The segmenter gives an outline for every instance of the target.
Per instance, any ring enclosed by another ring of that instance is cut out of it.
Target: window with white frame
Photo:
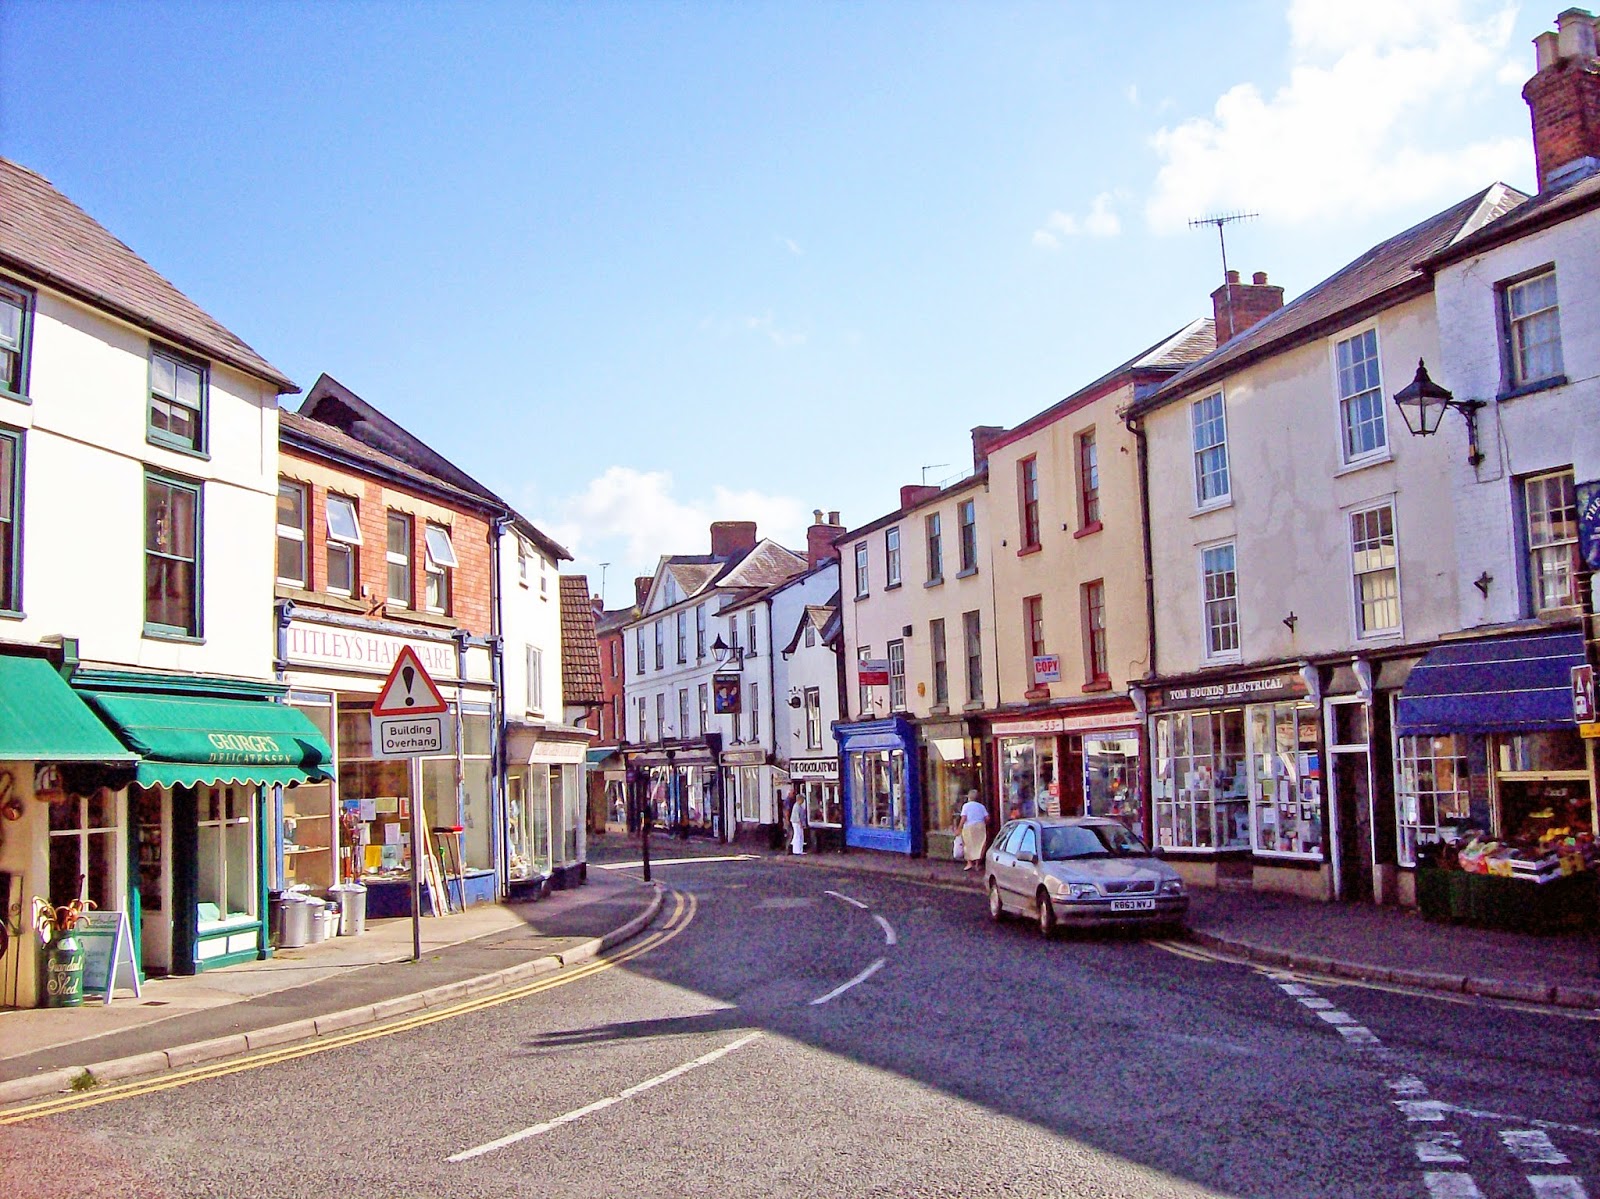
[[[869,687],[865,684],[860,682],[859,676],[861,667],[865,665],[870,659],[870,647],[862,644],[858,649],[858,712],[864,715],[870,710],[870,694]]]
[[[904,711],[906,704],[906,681],[904,641],[899,639],[889,641],[887,647],[889,667],[889,705],[891,711]]]
[[[927,582],[934,583],[941,581],[943,576],[942,539],[940,514],[936,512],[928,515],[925,520],[927,568]]]
[[[357,582],[358,556],[356,548],[362,544],[362,536],[354,499],[329,493],[326,500],[326,589],[333,594],[352,596],[355,592]]]
[[[982,703],[984,691],[981,650],[981,610],[973,610],[963,613],[963,646],[966,680],[966,697],[968,703]]]
[[[412,529],[411,518],[404,514],[390,511],[387,516],[387,594],[389,603],[401,607],[410,607],[412,602]]]
[[[647,715],[647,702],[645,696],[636,697],[637,738],[641,741],[649,741]]]
[[[1203,620],[1207,657],[1227,656],[1239,652],[1239,635],[1235,544],[1231,542],[1202,549],[1201,568],[1203,591]]]
[[[746,625],[747,629],[747,657],[753,657],[757,655],[758,643],[757,633],[758,625],[757,611],[754,607],[747,611]]]
[[[1223,392],[1218,392],[1193,403],[1190,408],[1196,496],[1197,506],[1204,507],[1222,502],[1231,496],[1226,435],[1226,424]]]
[[[1387,449],[1387,435],[1376,329],[1368,329],[1336,344],[1336,361],[1343,458],[1345,462],[1353,462],[1379,453]]]
[[[1533,277],[1506,286],[1504,290],[1506,323],[1509,346],[1509,372],[1513,389],[1561,376],[1564,370],[1560,334],[1555,271],[1549,270]]]
[[[1400,601],[1393,505],[1387,504],[1354,512],[1350,515],[1350,533],[1357,636],[1368,637],[1398,632],[1400,628]]]
[[[704,737],[708,729],[709,717],[709,684],[701,683],[698,687],[697,697],[698,713],[698,721],[697,730],[700,736]]]
[[[665,631],[663,621],[659,618],[653,623],[654,635],[654,666],[657,671],[663,670],[665,666]]]
[[[304,589],[308,584],[307,573],[306,531],[307,519],[307,490],[303,484],[280,480],[277,509],[277,582]]]
[[[645,646],[644,632],[642,626],[637,626],[635,630],[636,668],[636,675],[643,675],[646,669]]]
[[[689,692],[687,688],[680,688],[678,692],[678,708],[679,736],[686,739],[690,734],[691,727],[690,722]]]
[[[975,501],[969,499],[960,503],[957,510],[958,516],[960,547],[960,572],[964,575],[977,570],[977,543]]]
[[[1530,585],[1535,613],[1574,606],[1579,603],[1577,588],[1580,570],[1574,473],[1569,469],[1527,478],[1524,483]]]
[[[885,587],[895,587],[901,585],[900,529],[896,526],[888,529],[885,534],[886,576]]]
[[[528,711],[543,712],[543,669],[541,648],[530,645],[526,647],[527,676],[526,695]]]
[[[930,648],[933,700],[934,705],[943,706],[949,703],[948,666],[945,620],[941,618],[930,621]]]
[[[520,584],[525,587],[529,585],[530,578],[529,557],[529,551],[527,546],[519,537],[517,544],[518,578]]]
[[[224,918],[258,915],[256,802],[258,790],[253,786],[228,784],[197,787],[198,819],[195,854],[199,864],[195,901],[214,904]]]
[[[706,633],[706,605],[702,604],[695,609],[696,633],[696,659],[703,659],[706,655],[707,650]]]
[[[754,743],[760,742],[760,692],[758,683],[752,682],[749,688],[749,742]]]
[[[665,720],[665,692],[657,692],[654,699],[656,734],[659,739],[665,740],[668,735]]]
[[[1454,835],[1458,826],[1471,821],[1465,738],[1452,735],[1434,736],[1396,736],[1395,792],[1398,862],[1404,866],[1415,866],[1418,846],[1440,841],[1442,835]]]
[[[425,552],[425,604],[428,611],[447,614],[451,609],[453,574],[458,565],[448,529],[440,525],[430,523],[425,526],[424,544]]]
[[[676,614],[676,643],[677,663],[682,664],[687,663],[687,611],[679,610]]]
[[[822,748],[822,718],[820,696],[820,687],[809,687],[804,689],[803,695],[806,729],[806,747],[811,750],[818,750]]]
[[[866,542],[860,542],[855,547],[854,555],[855,565],[855,598],[865,597],[868,593],[869,582],[868,561],[868,546]]]

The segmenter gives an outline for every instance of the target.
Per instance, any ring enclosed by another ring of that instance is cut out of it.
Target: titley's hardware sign
[[[454,643],[405,638],[376,632],[296,622],[291,622],[287,630],[287,659],[293,664],[380,675],[388,672],[404,648],[411,647],[429,674],[436,679],[451,680],[457,676],[457,653]]]

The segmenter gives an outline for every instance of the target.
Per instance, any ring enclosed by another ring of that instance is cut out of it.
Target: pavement
[[[476,906],[452,915],[422,919],[422,958],[414,962],[411,918],[370,921],[363,935],[333,938],[302,948],[276,951],[272,958],[183,977],[148,979],[137,998],[130,988],[119,988],[109,1005],[92,996],[78,1009],[0,1009],[0,1107],[87,1085],[156,1073],[371,1024],[513,986],[584,961],[645,930],[661,908],[661,891],[622,872],[590,871],[588,883],[532,903]]]
[[[1235,958],[1323,975],[1568,1008],[1600,1009],[1600,935],[1590,930],[1538,935],[1489,930],[1428,921],[1413,909],[1369,904],[1316,902],[1285,895],[1200,887],[1192,888],[1187,939],[1209,950]],[[748,851],[803,867],[875,873],[981,894],[981,883],[958,862],[863,851],[810,853],[798,856],[773,852],[762,846]],[[731,848],[696,838],[687,841],[660,835],[651,838],[654,859],[729,853]],[[638,840],[613,836],[590,853],[598,864],[638,855]]]

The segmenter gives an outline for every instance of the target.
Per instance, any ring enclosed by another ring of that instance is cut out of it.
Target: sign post
[[[373,755],[378,758],[409,758],[411,887],[413,928],[413,961],[421,960],[422,801],[421,756],[447,753],[453,746],[447,721],[448,705],[411,646],[402,647],[371,711]]]

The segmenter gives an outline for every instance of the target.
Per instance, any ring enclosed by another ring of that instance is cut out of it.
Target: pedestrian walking
[[[958,817],[960,824],[959,830],[966,861],[964,871],[982,870],[984,850],[987,838],[987,809],[979,800],[977,790],[969,790]]]
[[[788,816],[790,828],[791,844],[791,854],[802,855],[806,852],[806,834],[808,822],[805,803],[798,791],[791,791],[791,799]]]

